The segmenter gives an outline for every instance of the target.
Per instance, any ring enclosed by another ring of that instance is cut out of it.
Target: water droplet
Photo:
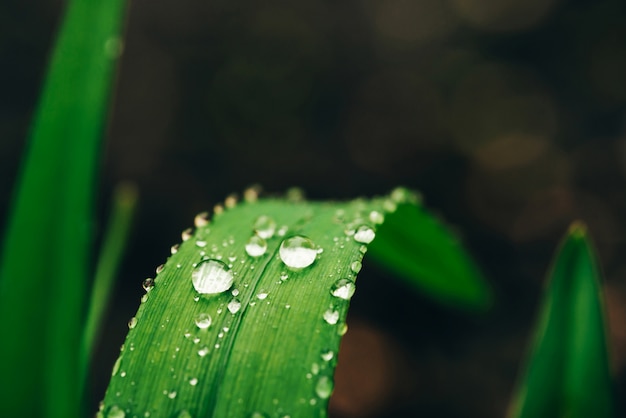
[[[286,225],[282,225],[284,226],[281,226],[277,233],[278,235],[279,236],[284,237],[288,230],[288,226]]]
[[[331,288],[330,292],[334,296],[341,299],[348,300],[352,297],[355,292],[355,284],[352,280],[343,278],[345,279],[340,279],[335,282]]]
[[[382,224],[384,221],[384,216],[381,212],[375,211],[371,211],[368,217],[370,221],[376,224]]]
[[[300,269],[308,267],[314,262],[317,255],[317,251],[313,242],[308,238],[297,235],[286,239],[282,242],[279,251],[280,258],[286,266],[295,269]]]
[[[202,240],[196,240],[195,244],[197,247],[202,248],[206,247],[207,243],[206,241]]]
[[[168,396],[168,398],[172,399],[176,398],[177,394],[177,392],[176,391],[173,391],[169,392],[167,396]]]
[[[241,303],[238,299],[234,298],[228,303],[227,307],[229,311],[233,314],[237,313],[240,309],[241,307]]]
[[[198,382],[198,379],[194,377],[189,380],[189,384],[193,386],[196,386]]]
[[[131,329],[135,328],[136,324],[137,326],[137,321],[136,317],[132,317],[128,322],[128,328]]]
[[[346,323],[342,323],[338,328],[337,330],[337,334],[340,336],[341,336],[345,335],[348,330],[348,326]]]
[[[118,357],[113,366],[112,372],[111,376],[115,376],[117,373],[119,369],[121,363],[122,357]]]
[[[157,266],[155,270],[156,274],[158,274],[162,272],[165,266],[163,265],[165,264],[160,264],[162,265]]]
[[[181,244],[176,244],[171,246],[170,251],[172,255],[176,254],[178,252],[180,245]]]
[[[249,416],[249,418],[269,418],[269,415],[261,412],[255,411],[256,412],[252,412]]]
[[[190,239],[193,234],[193,230],[192,228],[188,228],[183,231],[182,231],[181,235],[182,241],[186,241]]]
[[[355,274],[359,273],[362,267],[362,263],[359,261],[355,261],[351,263],[350,267],[351,269]]]
[[[206,329],[211,325],[212,319],[210,315],[206,313],[199,313],[195,318],[194,320],[197,327],[201,329]]]
[[[317,395],[320,399],[327,399],[331,396],[333,389],[334,384],[332,380],[327,376],[321,376],[318,380],[315,387],[315,391]]]
[[[268,293],[264,292],[262,292],[256,295],[257,299],[262,300],[266,299],[268,295]]]
[[[126,415],[123,409],[116,405],[112,405],[109,409],[106,415],[106,418],[125,418]]]
[[[208,225],[209,221],[209,213],[205,211],[197,214],[194,219],[194,225],[198,228]]]
[[[181,410],[176,416],[175,414],[175,418],[193,418],[193,417],[189,411],[185,410]]]
[[[214,294],[221,293],[227,290],[232,286],[234,278],[232,273],[226,264],[221,261],[214,259],[209,259],[201,262],[195,267],[192,273],[192,282],[196,291],[201,294]]]
[[[373,229],[367,225],[361,225],[356,231],[354,235],[354,240],[361,243],[365,244],[369,244],[373,241],[375,237],[375,233]]]
[[[334,308],[330,308],[324,312],[323,317],[326,322],[331,325],[336,325],[339,319],[339,312],[333,309]]]
[[[239,290],[237,289],[233,289],[231,293],[234,296],[238,296],[239,294]]]
[[[142,283],[142,286],[145,291],[148,292],[153,289],[154,285],[154,279],[150,278],[146,278]]]
[[[207,355],[209,351],[210,350],[206,347],[203,347],[197,352],[200,357],[203,357]]]
[[[324,350],[326,351],[322,351],[320,355],[323,360],[328,362],[328,361],[332,360],[334,356],[334,352],[331,350]]]
[[[280,276],[280,280],[283,281],[287,280],[288,276],[289,275],[285,272],[282,272]]]
[[[216,204],[213,209],[214,214],[217,215],[221,215],[224,211],[224,207],[221,205],[220,204]]]
[[[365,245],[361,245],[359,248],[360,253],[365,254],[367,251],[367,246]]]
[[[251,236],[245,246],[245,250],[248,255],[252,257],[257,257],[261,256],[266,253],[267,247],[267,242],[262,238],[256,234]]]
[[[311,372],[313,375],[317,375],[318,374],[320,369],[319,364],[315,363],[313,363],[311,367]]]
[[[224,203],[225,207],[230,209],[235,207],[237,203],[237,199],[236,195],[232,194],[228,196],[227,197]]]
[[[303,201],[305,197],[305,193],[303,189],[296,187],[291,187],[293,188],[289,188],[286,192],[286,199],[292,202],[299,202]]]
[[[254,185],[245,189],[243,195],[244,201],[248,203],[253,203],[257,202],[258,198],[259,195],[263,188],[259,185]]]
[[[259,237],[265,239],[269,239],[274,235],[276,227],[276,223],[273,219],[266,215],[262,215],[254,222],[253,228]]]

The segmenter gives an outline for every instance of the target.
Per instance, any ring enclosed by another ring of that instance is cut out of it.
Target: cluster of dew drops
[[[278,254],[281,261],[289,270],[300,271],[311,266],[323,249],[319,247],[308,237],[301,235],[292,235],[285,238],[288,228],[284,226],[277,229],[277,223],[268,215],[262,215],[257,218],[252,227],[252,233],[244,248],[247,255],[252,258],[259,258],[267,252],[267,241],[276,235],[283,237]],[[349,222],[345,222],[346,210],[340,209],[336,211],[334,221],[345,223],[344,232],[347,240],[351,239],[360,245],[361,258],[367,250],[366,246],[374,240],[376,226],[384,222],[384,212],[393,212],[398,204],[415,198],[414,194],[403,188],[398,188],[392,192],[390,196],[382,202],[383,211],[370,210],[365,216],[358,216]],[[191,274],[191,282],[198,295],[212,295],[221,294],[231,289],[234,281],[234,276],[228,264],[217,258],[203,258],[199,263],[195,264]],[[339,300],[349,301],[356,290],[354,281],[348,277],[338,279],[330,288],[330,294]],[[319,377],[315,386],[316,395],[321,399],[329,399],[333,389],[333,380],[326,375]],[[335,325],[339,322],[340,313],[332,304],[322,315],[323,320],[330,325]],[[114,404],[104,416],[102,408],[96,416],[108,418],[126,418],[125,411]],[[210,328],[212,321],[211,316],[206,313],[199,313],[193,320],[200,330]],[[232,292],[233,298],[226,307],[231,314],[236,314],[241,309],[241,301],[237,298],[239,291],[235,288]],[[202,212],[195,217],[194,224],[198,229],[209,225],[208,212]],[[244,200],[249,203],[254,203],[258,197],[258,188],[249,188],[244,193]],[[155,286],[155,279],[148,278],[141,284],[146,292],[141,302],[145,302],[148,294]],[[354,260],[349,267],[353,274],[357,274],[361,269],[361,260]],[[320,356],[327,363],[335,356],[331,350],[324,350]],[[193,235],[193,231],[190,227],[181,233],[183,242],[189,240]],[[230,196],[223,204],[227,209],[236,206],[236,198]],[[173,416],[177,418],[193,418],[187,410],[183,410]],[[311,372],[307,374],[307,379],[319,373],[319,365],[314,363]],[[214,209],[214,213],[219,215],[224,211],[224,207],[218,204]],[[338,335],[343,335],[348,330],[345,323],[338,330]],[[259,418],[267,416],[260,412],[254,412],[249,416]],[[137,325],[137,320],[133,317],[128,324],[131,329]],[[261,301],[267,297],[267,293],[260,293],[255,297]],[[180,243],[171,247],[171,254],[177,253]],[[197,240],[196,245],[200,247],[207,246],[205,241]],[[203,348],[197,353],[202,357],[209,352]],[[283,272],[280,279],[285,281],[289,274]],[[197,379],[192,379],[189,383],[195,386]],[[163,268],[162,264],[156,270],[157,275]],[[311,406],[316,403],[316,399],[310,399]],[[173,395],[166,393],[171,399],[175,398],[175,391]],[[302,196],[296,192],[296,198]],[[335,238],[336,243],[340,238]]]

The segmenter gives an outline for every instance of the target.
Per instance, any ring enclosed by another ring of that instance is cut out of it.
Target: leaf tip
[[[586,237],[587,235],[587,228],[588,230],[586,223],[580,220],[575,220],[570,226],[568,230],[568,236],[581,239]]]

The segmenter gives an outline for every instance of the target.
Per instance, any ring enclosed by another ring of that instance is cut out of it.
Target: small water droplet
[[[271,238],[274,235],[276,227],[276,222],[270,217],[265,215],[261,215],[254,223],[253,228],[256,233],[260,238],[267,239]]]
[[[202,240],[196,240],[195,244],[197,247],[202,248],[206,247],[207,243],[206,241]]]
[[[217,215],[221,215],[224,211],[224,207],[220,204],[216,204],[213,209],[214,214]]]
[[[359,248],[360,253],[365,254],[367,251],[367,246],[365,245],[361,245]]]
[[[119,357],[118,357],[113,366],[112,372],[111,376],[115,376],[119,370],[122,358],[121,356]]]
[[[236,195],[232,194],[225,199],[225,200],[224,204],[226,208],[231,209],[235,207],[237,203],[237,199]]]
[[[168,396],[168,398],[172,399],[176,398],[177,394],[177,392],[176,391],[173,391],[169,392],[167,396]]]
[[[112,405],[114,406],[111,406],[106,414],[106,418],[125,418],[126,415],[123,409],[116,405]]]
[[[142,283],[142,286],[145,291],[148,292],[153,289],[154,285],[154,279],[150,278],[146,278]]]
[[[239,294],[239,290],[237,289],[233,289],[231,293],[234,296],[238,296]]]
[[[289,188],[286,192],[286,198],[288,201],[295,202],[300,202],[304,200],[305,198],[305,194],[304,190],[298,187],[291,187],[293,188]]]
[[[199,337],[195,337],[192,341],[194,344],[198,344],[200,342],[200,338]]]
[[[205,211],[200,213],[199,213],[195,216],[194,221],[194,225],[198,228],[208,225],[209,221],[209,213]]]
[[[286,304],[285,307],[286,309],[290,309],[291,307],[291,305],[290,304]]]
[[[286,225],[282,225],[284,226],[281,226],[277,233],[278,236],[282,237],[286,234],[288,230],[288,226]]]
[[[194,377],[189,380],[189,384],[193,386],[196,386],[198,382],[198,379]]]
[[[206,329],[211,325],[212,319],[210,315],[206,313],[199,313],[195,318],[194,320],[197,327],[201,329]]]
[[[384,216],[381,212],[375,211],[371,211],[368,217],[370,221],[376,224],[382,224],[384,221]]]
[[[361,225],[356,231],[354,235],[354,240],[360,243],[367,244],[371,243],[375,237],[375,232],[370,226],[366,225]]]
[[[249,416],[249,418],[269,418],[269,415],[262,412],[256,411],[254,412],[252,412]]]
[[[221,261],[214,259],[209,259],[201,262],[196,266],[192,273],[192,282],[196,291],[201,294],[214,294],[221,293],[227,290],[232,286],[234,278],[232,273],[226,264]]]
[[[185,410],[181,410],[176,416],[175,414],[175,418],[193,418],[193,417],[189,411]]]
[[[165,264],[160,264],[162,265],[157,266],[155,270],[156,274],[158,274],[162,272],[165,266],[163,265]]]
[[[308,267],[314,262],[317,255],[317,251],[314,243],[310,239],[303,236],[296,235],[286,239],[282,242],[279,251],[280,258],[286,266],[295,269],[300,269]]]
[[[261,256],[266,253],[267,247],[267,242],[262,238],[256,234],[251,236],[245,246],[245,250],[248,255],[252,257],[257,257]]]
[[[331,350],[324,350],[326,351],[322,351],[320,355],[323,360],[328,362],[328,361],[332,360],[334,356],[334,352]]]
[[[311,372],[313,375],[317,375],[319,373],[320,369],[319,364],[315,363],[313,363],[311,367]]]
[[[182,230],[181,237],[183,242],[189,240],[193,234],[193,230],[192,228],[188,228],[183,231]]]
[[[209,353],[209,349],[207,347],[203,347],[197,352],[200,357],[204,357],[205,356]]]
[[[229,311],[233,314],[237,313],[240,309],[241,307],[241,303],[238,299],[234,298],[228,303],[227,307]]]
[[[288,278],[288,274],[286,272],[282,272],[280,276],[280,280],[283,281],[287,280]]]
[[[143,295],[140,300],[142,304],[146,302],[148,299],[148,295],[147,293]]]
[[[268,293],[264,292],[262,292],[256,295],[257,299],[262,300],[266,299],[268,295]]]
[[[324,312],[323,317],[323,318],[328,324],[333,325],[337,324],[337,323],[339,319],[339,312],[333,309],[334,308],[330,308]]]
[[[263,188],[259,185],[254,185],[245,189],[243,193],[243,198],[245,202],[249,203],[253,203],[257,202],[258,198],[259,195]]]
[[[333,389],[334,384],[332,380],[327,376],[321,376],[318,380],[315,387],[315,391],[317,395],[320,399],[327,399],[331,396]]]
[[[355,292],[355,284],[352,280],[343,278],[345,279],[340,279],[335,282],[331,288],[330,293],[334,296],[341,299],[348,300],[352,297]]]
[[[175,244],[171,246],[170,251],[172,255],[176,254],[178,252],[180,245],[181,244]]]
[[[132,317],[128,322],[128,328],[131,329],[135,328],[136,324],[137,326],[137,321],[136,317]]]
[[[346,323],[342,323],[337,329],[337,333],[340,337],[341,336],[345,335],[348,330],[348,326]]]
[[[350,267],[351,269],[355,274],[359,273],[362,267],[362,263],[359,261],[355,261],[351,263]]]

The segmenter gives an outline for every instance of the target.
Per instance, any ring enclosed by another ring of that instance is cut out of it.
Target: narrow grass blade
[[[241,203],[215,216],[212,223],[206,225],[200,216],[195,235],[183,231],[183,241],[154,280],[154,286],[144,297],[136,316],[129,323],[130,330],[112,374],[100,415],[187,417],[247,417],[288,416],[304,418],[325,416],[329,397],[333,388],[333,375],[341,336],[347,331],[345,320],[348,306],[368,243],[380,235],[375,230],[384,218],[393,219],[395,206],[386,204],[390,199],[357,200],[347,203],[321,203],[272,199]],[[205,268],[203,278],[222,283],[232,275],[232,288],[228,284],[209,295],[199,294],[193,277]],[[297,236],[309,237],[313,246],[296,245],[289,253],[286,247]],[[293,266],[303,266],[311,260],[312,265],[298,269]],[[150,289],[149,279],[144,286]]]
[[[82,342],[82,365],[83,371],[81,376],[84,382],[87,376],[87,371],[104,313],[109,301],[116,274],[123,255],[131,225],[133,215],[137,202],[137,191],[135,185],[124,183],[115,188],[113,199],[113,208],[96,267],[94,282],[88,307],[87,319]]]
[[[0,417],[77,417],[81,406],[79,370],[80,342],[85,316],[85,286],[89,271],[90,235],[97,158],[113,70],[120,43],[119,39],[123,0],[75,0],[70,2],[52,57],[47,78],[34,119],[27,153],[14,196],[14,202],[6,229],[0,261],[0,336]]]
[[[566,417],[570,418],[583,417],[605,418],[614,416],[613,391],[609,368],[603,302],[600,285],[600,273],[584,225],[575,222],[570,229],[555,258],[539,319],[529,359],[513,405],[511,417],[517,418]]]
[[[490,288],[473,262],[464,250],[458,240],[438,221],[420,205],[402,204],[397,207],[396,213],[381,226],[379,237],[371,245],[369,255],[375,261],[396,274],[413,286],[439,301],[451,306],[475,310],[486,310],[492,303],[492,294]]]

